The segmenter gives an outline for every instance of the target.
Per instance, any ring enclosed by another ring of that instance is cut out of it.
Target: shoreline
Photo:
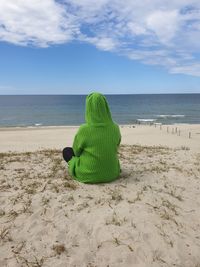
[[[7,131],[11,130],[9,131],[20,130],[18,131],[23,130],[32,130],[49,129],[54,129],[61,128],[59,129],[68,128],[78,128],[81,126],[79,125],[60,125],[56,126],[52,125],[53,126],[6,126],[0,127],[0,131]]]
[[[153,125],[133,124],[127,125],[119,125],[122,137],[121,144],[149,146],[165,146],[173,148],[182,147],[186,147],[191,150],[196,152],[200,152],[200,124],[185,124],[163,125]],[[24,152],[28,151],[30,152],[45,149],[62,149],[67,146],[72,146],[75,134],[77,133],[79,126],[42,126],[38,127],[18,127],[0,128],[0,152]]]
[[[0,126],[0,131],[7,130],[23,130],[28,129],[26,130],[42,129],[46,129],[65,128],[79,128],[83,123],[82,124],[76,125],[42,125],[36,126],[38,125],[28,126]],[[125,127],[140,126],[149,126],[153,127],[162,125],[163,127],[172,126],[185,126],[183,125],[190,126],[200,126],[200,123],[179,123],[165,124],[158,122],[153,122],[152,124],[146,123],[138,123],[122,124],[114,122],[117,124],[121,127]]]

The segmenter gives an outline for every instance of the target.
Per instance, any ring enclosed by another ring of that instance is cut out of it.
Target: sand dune
[[[17,138],[20,134],[22,139],[17,141],[22,144],[27,132],[29,134],[29,143],[25,141],[23,149],[32,149],[32,152],[0,152],[0,266],[15,267],[33,267],[37,266],[48,267],[52,266],[65,267],[92,267],[96,266],[123,267],[135,266],[148,267],[174,266],[181,267],[200,267],[200,153],[192,143],[184,143],[183,140],[192,140],[183,136],[180,142],[175,144],[171,141],[180,137],[167,133],[160,129],[148,126],[140,126],[136,128],[122,127],[123,142],[133,143],[128,145],[122,144],[119,150],[119,155],[122,171],[118,180],[108,184],[88,185],[72,180],[68,174],[65,162],[62,160],[60,148],[65,141],[58,138],[52,145],[52,149],[44,149],[36,151],[39,147],[33,143],[39,137],[44,138],[40,131],[58,133],[70,131],[72,136],[74,129],[55,129],[27,131],[9,131]],[[11,134],[3,145],[1,142],[1,150],[9,148],[9,140],[13,138]],[[157,145],[164,142],[168,135],[167,145],[171,144],[171,147]],[[149,146],[157,132],[157,138],[154,139],[156,146]],[[53,137],[48,137],[46,146],[48,147]],[[134,145],[134,140],[148,145]],[[12,149],[17,151],[20,146],[13,144]],[[1,130],[1,136],[8,132]],[[198,134],[193,140],[198,142]],[[143,136],[138,134],[143,131]],[[136,135],[132,135],[134,129]],[[53,149],[54,145],[58,148]]]

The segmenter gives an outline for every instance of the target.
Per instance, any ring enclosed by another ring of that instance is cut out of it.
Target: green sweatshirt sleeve
[[[81,127],[80,127],[76,135],[75,136],[73,143],[73,146],[72,146],[75,156],[78,156],[78,158],[81,154],[84,148],[84,140],[82,132],[83,132],[83,128]]]
[[[121,142],[121,134],[120,129],[118,124],[117,126],[119,138],[118,141],[117,146],[119,146]]]

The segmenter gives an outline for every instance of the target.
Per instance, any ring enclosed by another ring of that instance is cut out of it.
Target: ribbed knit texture
[[[79,130],[75,136],[73,144],[73,148],[75,155],[68,163],[69,165],[69,171],[72,176],[77,180],[84,183],[94,183],[109,182],[115,180],[119,176],[120,170],[120,166],[117,153],[117,150],[121,140],[121,136],[119,126],[115,123],[112,120],[111,114],[105,96],[99,93],[95,92],[87,96],[86,101],[86,108],[85,117],[86,123],[80,126]]]

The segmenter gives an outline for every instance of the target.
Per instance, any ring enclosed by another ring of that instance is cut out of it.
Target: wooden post
[[[169,127],[167,125],[167,133],[169,133]]]
[[[189,132],[189,138],[191,138],[191,132]]]
[[[176,126],[175,131],[177,134],[177,128]]]

